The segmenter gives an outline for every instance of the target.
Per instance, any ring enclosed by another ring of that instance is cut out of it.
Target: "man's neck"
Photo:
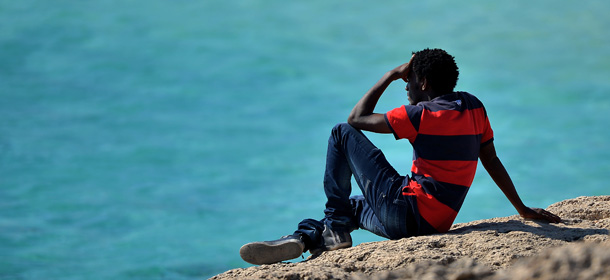
[[[429,100],[432,100],[438,97],[448,94],[452,93],[450,92],[444,92],[440,93],[435,91],[431,91],[428,95]]]

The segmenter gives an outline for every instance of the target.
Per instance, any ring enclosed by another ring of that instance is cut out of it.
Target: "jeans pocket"
[[[388,219],[388,223],[392,223],[387,225],[386,224],[386,228],[391,239],[399,239],[407,236],[406,223],[407,225],[407,214],[409,206],[409,203],[405,197],[401,196],[396,198],[392,201],[392,205],[390,210],[392,213],[390,214],[392,217]]]

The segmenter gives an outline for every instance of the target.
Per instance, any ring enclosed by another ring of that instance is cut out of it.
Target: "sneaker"
[[[277,240],[270,241],[254,242],[243,245],[240,249],[240,255],[243,260],[249,263],[257,265],[270,264],[292,259],[301,256],[304,251],[305,245],[298,235],[290,235],[288,236],[284,236]]]
[[[313,255],[317,255],[325,251],[330,251],[344,248],[348,248],[352,246],[352,240],[351,236],[349,232],[343,232],[335,231],[329,228],[325,224],[322,236],[324,244],[322,247],[311,249],[310,252]]]

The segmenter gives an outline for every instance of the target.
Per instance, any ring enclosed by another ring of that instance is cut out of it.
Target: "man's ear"
[[[423,78],[422,83],[421,90],[424,91],[427,89],[429,89],[428,85],[427,80],[426,78]]]

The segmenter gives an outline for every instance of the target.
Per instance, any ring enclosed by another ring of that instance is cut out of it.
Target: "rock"
[[[282,263],[234,269],[213,277],[212,279],[377,279],[597,279],[610,279],[610,243],[609,239],[610,221],[610,196],[578,197],[549,205],[548,210],[562,217],[563,222],[558,224],[524,220],[517,216],[488,219],[453,225],[448,233],[360,244],[355,247],[328,252],[298,263]]]

